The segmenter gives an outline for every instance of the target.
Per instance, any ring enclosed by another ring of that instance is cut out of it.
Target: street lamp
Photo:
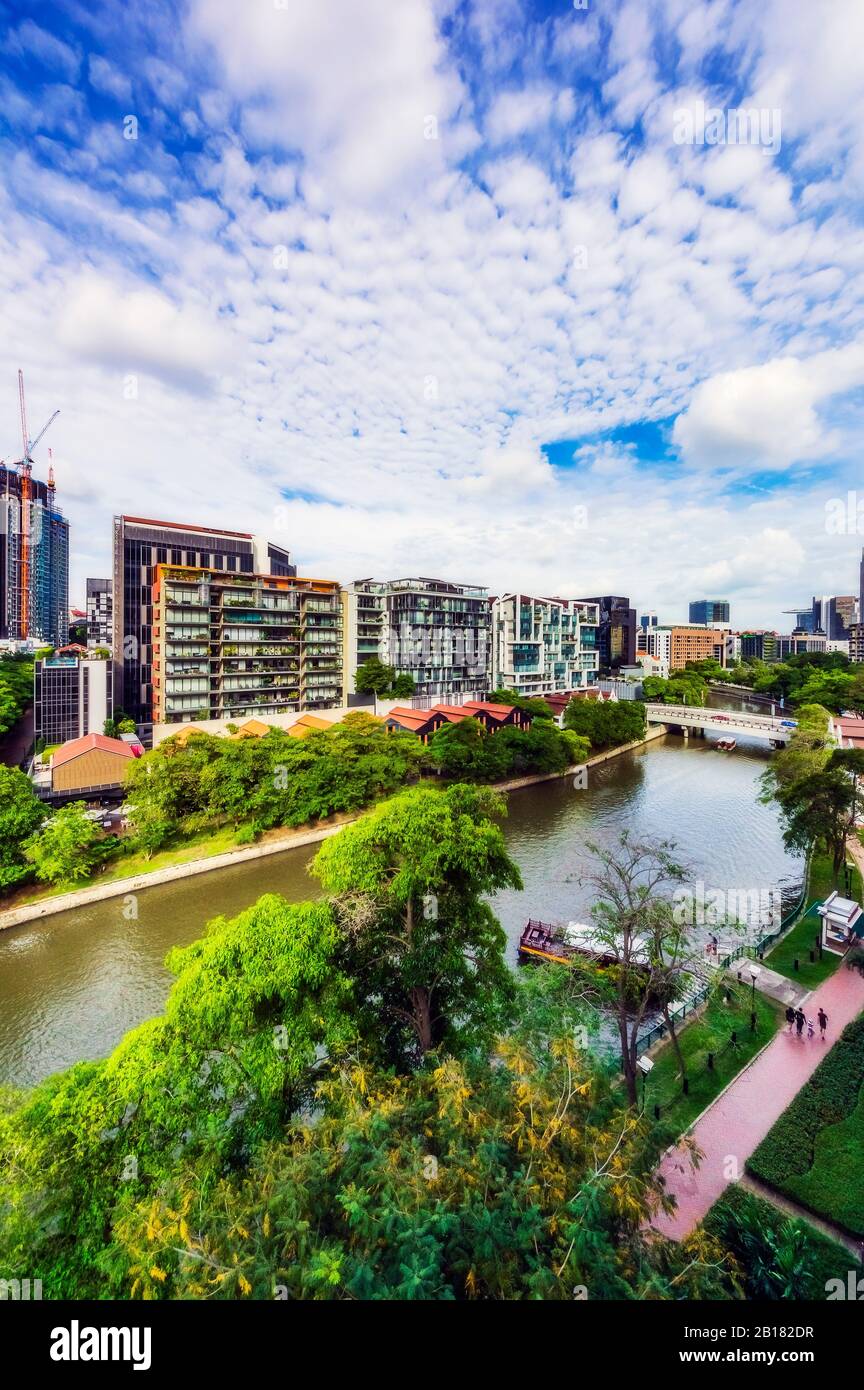
[[[646,1097],[647,1079],[654,1066],[654,1062],[648,1057],[644,1055],[637,1060],[637,1065],[643,1076],[643,1102],[642,1111],[644,1115],[646,1105]]]

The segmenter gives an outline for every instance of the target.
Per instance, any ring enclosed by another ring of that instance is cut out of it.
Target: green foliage
[[[24,1267],[43,1280],[49,1298],[105,1296],[128,1271],[112,1242],[112,1225],[139,1202],[149,1206],[168,1176],[187,1163],[194,1169],[199,1197],[205,1204],[220,1176],[248,1160],[253,1149],[275,1136],[310,1095],[321,1052],[336,1056],[353,1036],[349,983],[333,963],[338,931],[325,903],[292,905],[270,894],[233,920],[216,919],[199,942],[169,955],[169,965],[178,975],[164,1015],[130,1032],[105,1062],[80,1064],[43,1082],[17,1107],[0,1116],[0,1278]]]
[[[791,849],[805,850],[815,839],[823,838],[833,857],[835,873],[844,863],[846,838],[854,832],[856,813],[859,803],[855,779],[864,775],[864,753],[860,750],[837,749],[822,763],[816,762],[816,770],[808,772],[802,767],[800,776],[777,785],[774,794],[780,806],[784,825],[784,843]]]
[[[129,1210],[117,1227],[118,1264],[130,1295],[146,1298],[336,1300],[571,1300],[580,1284],[597,1300],[723,1294],[724,1276],[707,1265],[723,1258],[720,1245],[706,1238],[679,1247],[648,1241],[638,1228],[656,1191],[642,1156],[640,1121],[615,1111],[605,1076],[569,1038],[530,1048],[504,1040],[496,1067],[483,1060],[462,1063],[452,1058],[408,1078],[375,1071],[362,1063],[342,1069],[321,1086],[319,1121],[267,1148],[247,1174],[227,1177],[205,1206],[198,1198],[198,1176],[188,1164],[154,1201]]]
[[[840,1278],[845,1285],[851,1257],[845,1247],[824,1237],[806,1222],[786,1217],[772,1205],[737,1184],[730,1184],[706,1217],[703,1227],[730,1251],[740,1267],[743,1293],[747,1300],[825,1300],[828,1280]]]
[[[7,889],[25,879],[31,870],[23,851],[23,844],[36,830],[45,816],[45,808],[35,795],[28,777],[19,769],[0,764],[0,889]]]
[[[23,846],[25,857],[34,867],[37,878],[42,882],[57,883],[74,883],[88,876],[96,859],[95,848],[102,835],[94,821],[87,816],[85,802],[78,801],[63,806],[53,814],[45,827],[33,833]]]
[[[777,699],[782,698],[796,706],[818,704],[834,714],[848,708],[864,713],[864,666],[852,663],[841,653],[814,652],[797,654],[780,663],[750,663],[739,676],[739,682],[751,686],[755,691]]]
[[[622,701],[612,702],[585,699],[571,701],[564,711],[564,727],[589,740],[592,749],[599,750],[635,741],[645,736],[646,718],[644,703],[634,701]]]
[[[747,1167],[754,1175],[856,1233],[864,1235],[864,1195],[854,1175],[858,1172],[864,1128],[864,1108],[862,1104],[862,1079],[864,1075],[864,1016],[849,1024],[820,1065],[748,1160]]]
[[[642,683],[644,698],[649,701],[696,706],[704,706],[708,692],[707,679],[694,668],[695,663],[689,663],[685,670],[672,672],[669,679],[652,676],[645,677]]]
[[[14,726],[24,712],[33,703],[33,687],[34,663],[32,658],[23,653],[0,657],[0,737]]]
[[[507,705],[523,711],[538,719],[553,719],[553,711],[543,697],[532,697],[524,695],[514,689],[502,688],[490,693],[487,697],[488,702]]]
[[[140,845],[153,853],[179,828],[231,820],[237,823],[253,821],[257,831],[275,826],[299,825],[340,812],[356,811],[414,779],[425,760],[425,749],[411,733],[389,732],[369,715],[359,711],[346,716],[340,724],[300,739],[274,727],[264,738],[227,739],[197,731],[182,741],[170,738],[128,766],[126,786]]]
[[[447,778],[464,781],[495,782],[512,776],[561,771],[585,759],[589,751],[587,741],[560,729],[550,719],[535,718],[528,730],[509,725],[490,732],[477,718],[466,718],[455,724],[444,724],[429,740],[428,755],[431,765]]]
[[[397,675],[395,668],[381,662],[379,658],[374,656],[368,658],[358,666],[355,676],[355,688],[358,693],[374,693],[380,698],[407,698],[414,694],[415,683],[412,677],[406,674]]]
[[[501,828],[492,820],[505,814],[504,802],[488,789],[458,784],[442,790],[423,784],[386,802],[322,845],[311,865],[352,943],[351,960],[362,1035],[371,1039],[384,1064],[411,1065],[433,1048],[442,1047],[457,1055],[490,1042],[507,1018],[513,997],[513,977],[504,960],[505,934],[485,897],[505,887],[522,888],[519,871],[507,853]]]

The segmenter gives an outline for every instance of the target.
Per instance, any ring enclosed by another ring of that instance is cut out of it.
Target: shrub
[[[755,1175],[775,1186],[781,1185],[789,1176],[806,1172],[812,1167],[816,1138],[825,1127],[837,1123],[851,1114],[857,1103],[864,1073],[864,1016],[848,1026],[841,1037],[750,1158],[748,1166]]]

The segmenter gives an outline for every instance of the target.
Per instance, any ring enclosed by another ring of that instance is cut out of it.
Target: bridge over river
[[[711,729],[725,736],[738,734],[766,739],[775,747],[782,747],[788,742],[794,730],[790,721],[758,713],[750,713],[736,710],[656,703],[646,703],[646,715],[649,723],[664,724],[673,729],[680,729],[685,735],[692,733],[704,736],[706,730]]]

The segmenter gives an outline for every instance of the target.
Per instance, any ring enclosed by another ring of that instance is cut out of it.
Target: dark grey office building
[[[114,517],[113,542],[113,644],[115,675],[114,703],[138,724],[152,723],[152,686],[151,682],[153,591],[156,564],[167,564],[219,570],[229,574],[297,575],[288,551],[252,534],[125,516]]]
[[[637,617],[635,608],[631,607],[629,598],[622,596],[588,596],[585,601],[599,605],[599,624],[597,632],[597,642],[600,674],[606,674],[624,666],[634,665],[636,657],[636,637]]]

